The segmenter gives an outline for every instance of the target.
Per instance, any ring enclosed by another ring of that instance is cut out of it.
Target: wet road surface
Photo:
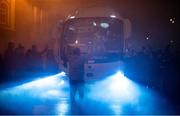
[[[70,103],[69,90],[69,86],[67,78],[65,74],[61,72],[61,73],[52,76],[44,77],[35,80],[30,82],[0,90],[0,114],[43,114],[50,115],[48,114],[59,115],[69,115],[73,114],[92,115],[104,115],[111,114],[109,115],[130,114],[170,114],[173,112],[172,108],[167,99],[163,96],[152,90],[147,87],[144,87],[130,80],[121,73],[119,71],[115,74],[105,78],[103,80],[92,83],[87,83],[85,87],[85,95],[84,99],[79,99],[78,94],[76,97],[76,103]]]

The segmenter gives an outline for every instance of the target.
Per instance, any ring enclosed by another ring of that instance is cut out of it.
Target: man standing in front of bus
[[[72,51],[72,55],[69,55],[69,59],[68,57],[69,63],[69,77],[70,87],[70,91],[71,103],[74,103],[75,101],[75,97],[77,92],[79,93],[79,97],[82,99],[84,96],[84,83],[85,85],[84,80],[84,64],[85,60],[84,59],[82,55],[81,57],[81,52],[79,48],[73,48]]]

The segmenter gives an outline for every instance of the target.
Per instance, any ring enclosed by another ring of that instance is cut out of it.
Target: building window
[[[8,4],[4,3],[0,3],[0,24],[3,25],[8,26],[9,24],[9,8]]]
[[[38,31],[41,26],[43,26],[43,21],[44,13],[42,8],[35,6],[33,8],[33,15],[34,29],[36,31]]]

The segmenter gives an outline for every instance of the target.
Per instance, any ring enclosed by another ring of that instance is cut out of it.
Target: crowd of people
[[[4,51],[4,55],[0,55],[0,64],[1,82],[12,81],[19,80],[19,79],[31,76],[37,76],[38,74],[49,73],[49,74],[56,73],[58,70],[58,65],[55,59],[55,57],[53,53],[53,50],[47,47],[42,51],[38,51],[38,49],[36,45],[32,45],[32,48],[26,51],[24,46],[20,44],[16,47],[15,43],[11,42],[9,42],[6,50]]]
[[[151,49],[143,47],[140,51],[141,52],[136,52],[132,49],[133,50],[129,50],[129,55],[126,56],[124,60],[125,60],[126,67],[125,71],[126,75],[134,81],[136,81],[141,84],[145,85],[148,88],[154,89],[159,91],[163,94],[166,94],[170,99],[175,101],[176,102],[180,103],[179,97],[180,97],[179,93],[177,89],[178,88],[180,87],[180,51],[177,47],[176,49],[173,44],[169,44],[163,49],[156,50],[154,51]]]

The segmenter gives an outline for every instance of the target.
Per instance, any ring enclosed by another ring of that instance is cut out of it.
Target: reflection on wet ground
[[[47,114],[45,115],[52,114],[56,114],[60,115],[73,114],[95,115],[96,114],[100,115],[105,114],[165,114],[170,114],[173,112],[171,106],[168,102],[165,97],[157,93],[130,80],[119,72],[115,74],[105,78],[105,79],[94,83],[86,84],[85,91],[85,96],[82,100],[78,98],[78,94],[76,97],[76,102],[72,104],[70,103],[69,90],[69,86],[66,75],[63,72],[56,75],[51,76],[38,79],[28,83],[5,89],[0,89],[0,100],[1,114]]]

